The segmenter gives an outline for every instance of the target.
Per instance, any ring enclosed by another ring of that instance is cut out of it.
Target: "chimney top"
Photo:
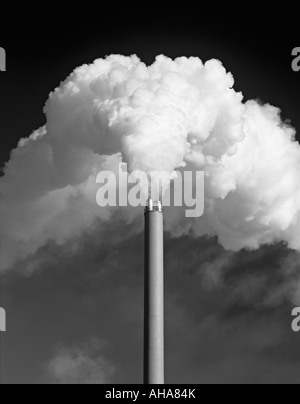
[[[155,211],[162,212],[163,210],[161,201],[153,201],[152,199],[148,199],[145,210],[145,213],[153,212]]]

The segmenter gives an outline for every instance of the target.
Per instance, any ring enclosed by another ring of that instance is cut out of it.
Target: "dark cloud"
[[[105,384],[110,383],[111,378],[115,371],[113,365],[108,362],[102,354],[103,343],[95,338],[85,343],[68,347],[63,347],[57,348],[55,355],[47,364],[45,367],[45,373],[42,379],[43,383],[52,382],[52,384],[76,384]]]
[[[215,240],[194,240],[188,237],[173,239],[166,235],[166,359],[167,382],[175,383],[298,383],[300,358],[297,353],[298,335],[291,331],[291,315],[297,283],[297,272],[299,256],[280,245],[265,247],[255,252],[230,253],[223,250]],[[102,357],[116,368],[111,380],[116,383],[142,382],[143,298],[143,237],[127,233],[128,229],[124,226],[107,232],[95,230],[93,234],[82,237],[76,248],[71,244],[63,248],[50,244],[30,259],[40,264],[32,276],[15,275],[13,271],[5,277],[3,300],[9,314],[9,325],[3,348],[3,382],[40,383],[46,365],[53,362],[57,357],[56,346],[62,346],[66,352],[72,352],[72,347],[81,346],[93,338],[106,342],[101,351]],[[91,364],[91,369],[99,357],[92,352],[84,363]]]

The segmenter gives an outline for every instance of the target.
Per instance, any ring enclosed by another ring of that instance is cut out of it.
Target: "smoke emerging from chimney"
[[[112,208],[99,208],[94,200],[97,191],[96,176],[102,170],[118,170],[120,162],[127,163],[130,170],[155,171],[167,171],[175,177],[179,170],[205,170],[205,215],[200,219],[187,220],[179,208],[165,211],[166,228],[175,236],[186,234],[193,236],[218,236],[219,242],[227,249],[237,251],[243,248],[257,249],[262,244],[284,241],[293,249],[300,249],[300,146],[295,140],[295,130],[280,119],[280,109],[253,101],[243,103],[243,95],[233,90],[234,80],[218,60],[211,60],[203,64],[199,58],[180,58],[173,60],[159,55],[153,65],[148,67],[136,56],[128,57],[114,55],[76,69],[66,81],[50,95],[45,107],[46,125],[21,142],[13,152],[0,180],[1,270],[8,269],[18,261],[35,252],[50,240],[60,244],[77,237],[100,221],[118,220]],[[124,212],[124,220],[131,224],[141,211]]]

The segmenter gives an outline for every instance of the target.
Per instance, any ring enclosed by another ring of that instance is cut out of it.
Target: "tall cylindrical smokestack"
[[[144,346],[144,384],[164,384],[164,273],[163,218],[162,204],[158,202],[153,203],[150,199],[145,211],[145,309]]]

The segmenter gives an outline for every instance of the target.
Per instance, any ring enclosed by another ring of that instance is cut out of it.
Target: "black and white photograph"
[[[20,5],[12,3],[1,11],[0,42],[0,385],[101,385],[100,399],[128,399],[132,402],[151,399],[200,399],[199,385],[246,384],[300,384],[300,22],[295,5],[268,6],[263,4],[166,4],[153,3],[111,3],[60,5]]]

